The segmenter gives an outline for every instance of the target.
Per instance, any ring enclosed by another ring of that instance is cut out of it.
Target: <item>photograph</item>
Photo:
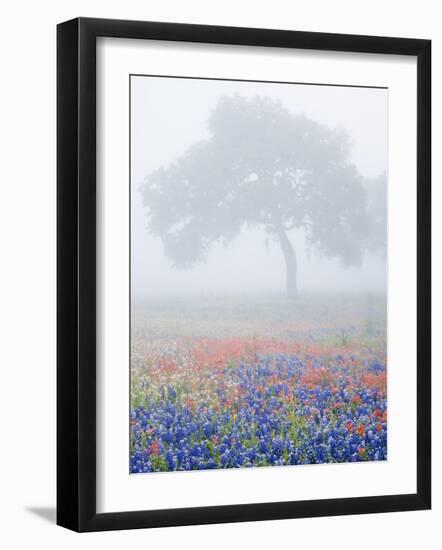
[[[0,87],[4,140],[2,214],[2,389],[1,518],[0,548],[55,550],[139,549],[178,550],[267,550],[286,545],[309,550],[436,549],[442,526],[442,476],[437,465],[442,455],[442,403],[437,394],[442,385],[442,293],[436,281],[442,280],[442,215],[442,184],[442,154],[442,120],[437,98],[442,97],[442,37],[438,5],[427,0],[408,5],[375,0],[364,10],[349,0],[263,3],[250,0],[137,2],[27,0],[5,4],[2,39],[4,85]]]
[[[130,474],[258,467],[293,467],[388,460],[387,340],[388,146],[388,88],[382,87],[342,86],[325,83],[253,81],[131,74],[129,78],[130,156],[130,393],[128,466]]]

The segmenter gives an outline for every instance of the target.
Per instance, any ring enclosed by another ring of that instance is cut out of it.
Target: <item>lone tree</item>
[[[305,245],[308,252],[313,248],[329,258],[339,257],[345,265],[359,265],[369,225],[363,181],[349,160],[350,141],[344,130],[333,130],[306,117],[292,114],[280,103],[265,97],[249,99],[237,95],[221,98],[208,119],[209,138],[194,144],[182,157],[150,174],[146,179],[142,189],[151,232],[162,239],[167,255],[177,267],[186,267],[205,259],[213,242],[229,243],[245,227],[264,227],[268,235],[279,243],[285,260],[287,294],[291,297],[297,296],[297,258],[288,233],[294,229],[302,229],[305,236]]]

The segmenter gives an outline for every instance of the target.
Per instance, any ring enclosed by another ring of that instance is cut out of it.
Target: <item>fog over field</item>
[[[292,190],[308,171],[303,169],[290,173],[293,183],[287,183],[285,168],[275,167],[272,184],[256,198],[264,205],[258,213],[246,211],[244,225],[238,222],[238,212],[223,210],[227,199],[219,200],[221,221],[227,229],[230,218],[235,228],[241,226],[237,234],[217,239],[214,235],[223,231],[213,227],[217,214],[208,213],[204,199],[195,203],[204,219],[199,224],[214,243],[200,254],[200,261],[176,268],[184,253],[198,255],[187,241],[168,241],[172,253],[166,254],[159,214],[155,233],[147,216],[149,199],[142,191],[150,184],[154,194],[158,188],[157,180],[165,182],[165,190],[174,177],[180,177],[180,165],[183,171],[182,183],[187,186],[188,172],[193,169],[198,181],[204,180],[208,190],[222,186],[223,170],[228,174],[233,163],[224,166],[218,156],[212,163],[208,157],[214,151],[227,159],[233,158],[235,146],[227,140],[220,142],[209,126],[219,132],[233,132],[238,141],[238,166],[245,162],[244,155],[254,156],[253,143],[243,151],[242,122],[248,120],[244,113],[247,108],[259,120],[274,113],[283,117],[287,111],[297,124],[306,124],[303,136],[316,130],[321,137],[322,126],[327,126],[322,142],[333,138],[350,141],[348,161],[354,166],[355,177],[367,190],[387,172],[387,144],[388,90],[381,89],[200,80],[151,77],[131,77],[131,282],[133,299],[164,296],[229,294],[286,293],[287,262],[281,249],[277,224],[264,210],[273,200],[273,192],[287,184]],[[322,251],[312,245],[310,255],[306,250],[307,229],[289,220],[296,220],[296,213],[285,211],[286,205],[282,199],[281,223],[296,254],[297,266],[297,288],[300,294],[307,292],[385,292],[387,280],[386,257],[381,247],[371,245],[363,248],[360,266],[354,259],[359,253],[351,239],[341,247],[348,261],[342,261],[339,236],[332,240],[333,229],[321,228],[312,237],[324,247]],[[336,196],[344,218],[353,206],[352,176],[347,168],[333,174],[330,185],[342,186]],[[249,191],[259,184],[265,167],[251,165],[242,181]],[[270,131],[268,136],[256,136],[258,149],[263,146],[260,140],[267,139],[270,147],[277,147]],[[170,230],[170,238],[190,221],[184,212],[182,221]],[[250,200],[242,194],[243,209],[251,209],[254,197],[252,192]],[[317,182],[311,174],[311,182],[304,183],[305,205],[310,199],[305,192]],[[237,109],[239,116],[224,120],[228,109]],[[324,187],[313,191],[320,202]],[[357,212],[351,214],[355,228],[359,221]],[[202,141],[202,152],[191,148]],[[176,197],[177,202],[186,202],[180,192]],[[324,167],[320,177],[325,180],[328,168]],[[319,152],[318,166],[326,162]],[[311,131],[308,120],[318,124]],[[382,202],[387,197],[384,184]],[[232,210],[238,207],[232,197]],[[334,205],[332,188],[329,201]],[[293,150],[300,147],[294,139]],[[348,205],[344,201],[348,188]],[[262,106],[263,114],[256,113]],[[318,202],[320,208],[326,203]]]
[[[387,146],[387,90],[298,85],[131,76],[131,191],[132,203],[131,232],[130,427],[129,472],[133,474],[353,462],[387,460],[386,234]]]

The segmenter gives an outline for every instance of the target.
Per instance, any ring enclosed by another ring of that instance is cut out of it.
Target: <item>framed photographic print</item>
[[[58,424],[57,523],[76,532],[428,509],[430,505],[430,182],[430,40],[80,18],[58,25]]]

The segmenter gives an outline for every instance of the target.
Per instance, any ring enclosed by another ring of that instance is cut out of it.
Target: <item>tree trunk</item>
[[[279,229],[278,234],[282,251],[283,253],[286,265],[286,284],[287,296],[290,298],[296,298],[298,294],[297,285],[297,261],[294,249],[286,233],[283,229]]]

